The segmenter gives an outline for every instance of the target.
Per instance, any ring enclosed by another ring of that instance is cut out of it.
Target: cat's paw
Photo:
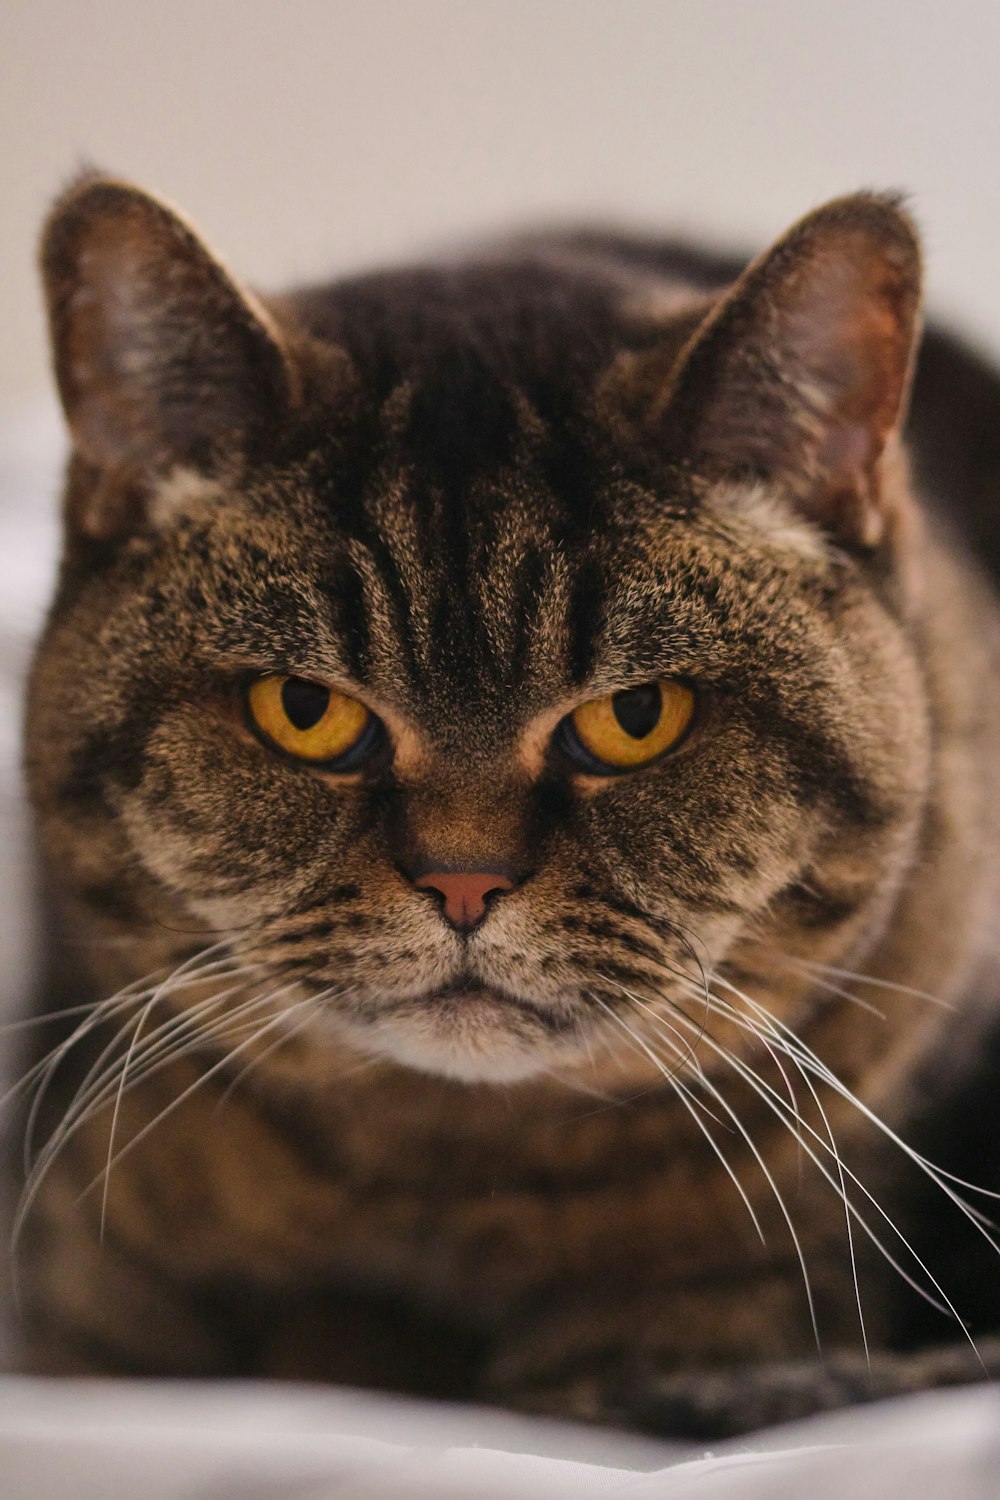
[[[612,1395],[613,1403],[623,1414],[628,1424],[658,1436],[712,1440],[803,1418],[818,1412],[873,1399],[872,1381],[864,1356],[845,1355],[825,1363],[806,1360],[657,1375],[653,1370],[635,1374]]]
[[[579,1369],[571,1379],[503,1391],[503,1403],[546,1416],[639,1429],[657,1437],[701,1441],[714,1440],[803,1418],[815,1413],[873,1399],[877,1394],[864,1356],[844,1355],[821,1364],[817,1359],[682,1370],[656,1363],[655,1358],[627,1362],[627,1369]]]
[[[716,1439],[802,1419],[823,1412],[939,1386],[970,1382],[1000,1372],[1000,1339],[983,1340],[978,1355],[966,1344],[902,1354],[874,1353],[869,1360],[860,1352],[839,1352],[828,1357],[662,1374],[650,1368],[634,1372],[609,1398],[627,1424],[658,1436],[702,1440]]]

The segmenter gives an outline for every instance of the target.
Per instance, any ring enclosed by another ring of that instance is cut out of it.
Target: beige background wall
[[[94,161],[140,180],[182,205],[244,276],[268,285],[384,260],[497,225],[583,216],[704,230],[725,241],[757,245],[823,197],[864,185],[906,186],[926,231],[932,300],[1000,351],[1000,5],[983,0],[660,0],[288,0],[283,5],[216,0],[0,0],[0,397],[47,390],[41,321],[32,265],[34,238],[48,199],[79,162]]]

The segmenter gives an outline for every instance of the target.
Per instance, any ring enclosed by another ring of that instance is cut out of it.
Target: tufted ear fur
[[[697,329],[678,358],[653,416],[661,443],[665,435],[671,450],[695,464],[722,464],[778,480],[803,513],[849,547],[871,548],[881,540],[890,503],[884,461],[903,416],[919,322],[921,275],[919,246],[911,223],[892,197],[861,194],[832,202],[802,220],[775,247],[753,262]]]
[[[225,455],[243,452],[288,408],[292,394],[292,374],[279,335],[261,304],[238,285],[187,224],[161,202],[128,184],[91,174],[78,182],[56,203],[42,235],[41,258],[57,382],[79,460],[99,471],[90,515],[83,517],[84,528],[96,535],[108,529],[107,502],[115,478],[133,487],[180,464],[206,472]]]

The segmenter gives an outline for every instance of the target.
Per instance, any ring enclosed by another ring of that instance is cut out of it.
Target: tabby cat
[[[41,248],[58,383],[72,436],[59,586],[30,679],[26,753],[49,911],[45,989],[21,1083],[25,1178],[12,1238],[23,1367],[42,1371],[312,1378],[472,1399],[667,1432],[714,1433],[999,1367],[1000,1274],[989,1216],[996,1174],[1000,757],[994,480],[1000,469],[1000,383],[971,355],[936,333],[926,342],[906,445],[901,436],[920,322],[920,257],[913,225],[894,197],[858,194],[819,208],[746,268],[692,248],[583,232],[509,240],[478,255],[264,298],[243,289],[175,212],[130,185],[90,174],[56,203]]]

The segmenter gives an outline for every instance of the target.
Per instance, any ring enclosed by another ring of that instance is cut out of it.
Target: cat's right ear
[[[91,500],[76,520],[92,536],[112,534],[121,522],[113,494],[129,488],[134,494],[179,465],[207,474],[235,453],[247,455],[294,401],[294,374],[277,329],[254,296],[240,287],[195,233],[172,209],[128,183],[90,174],[76,183],[55,205],[42,235],[40,258],[50,324],[56,379],[78,457],[96,473]]]
[[[656,347],[628,367],[644,406],[644,435],[669,454],[708,474],[736,473],[770,482],[791,505],[840,544],[864,552],[877,548],[888,530],[900,487],[889,482],[898,470],[898,446],[920,323],[921,271],[919,246],[913,225],[894,197],[864,193],[831,202],[803,219],[749,267],[694,328],[679,356],[668,349],[668,369]]]

